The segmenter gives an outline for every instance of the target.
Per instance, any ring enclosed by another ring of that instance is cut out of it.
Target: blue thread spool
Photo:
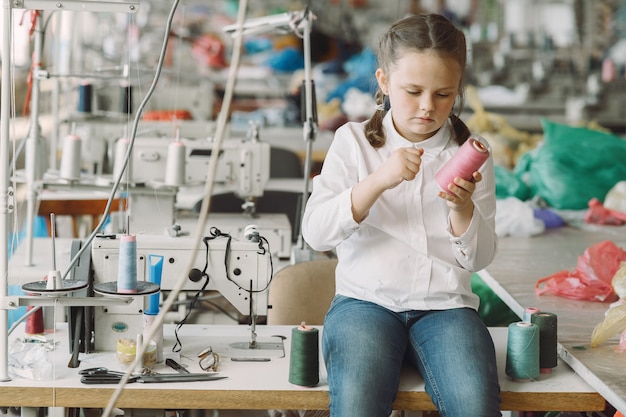
[[[137,263],[136,258],[137,254],[136,237],[135,235],[121,235],[120,241],[118,271],[117,291],[120,293],[137,293]]]
[[[509,325],[508,330],[507,352],[506,361],[505,373],[515,381],[528,381],[536,379],[540,375],[539,362],[539,328],[536,324],[525,322],[516,322]]]
[[[91,83],[83,83],[79,85],[79,98],[78,102],[77,111],[83,113],[92,113],[92,101],[93,91]]]

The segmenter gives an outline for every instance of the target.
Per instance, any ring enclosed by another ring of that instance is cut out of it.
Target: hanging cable
[[[195,230],[193,248],[198,248],[209,211],[210,203],[217,167],[219,153],[223,139],[229,114],[241,54],[243,37],[242,33],[247,7],[247,0],[240,0],[237,21],[237,27],[229,73],[221,109],[218,118],[215,137],[214,149],[209,163],[207,176],[198,224]],[[170,309],[185,283],[187,278],[186,274],[181,274],[174,287],[171,291],[160,312],[152,324],[146,331],[145,337],[148,341],[162,324],[165,313]],[[110,417],[114,407],[121,393],[131,374],[130,369],[119,382],[103,412],[102,417]],[[165,37],[164,44],[157,68],[157,72],[160,73],[171,28],[171,23],[179,0],[175,0],[165,30]],[[142,358],[145,344],[137,350],[134,364],[128,368],[134,369]],[[105,209],[106,215],[110,209],[113,193]],[[189,266],[182,271],[190,271],[194,257],[190,257]],[[140,112],[138,111],[133,131],[135,132]],[[156,80],[151,86],[151,92],[156,85]],[[77,254],[72,264],[76,262],[80,254]],[[140,111],[145,104],[147,97],[140,107]],[[91,241],[95,236],[96,230],[91,236]],[[115,188],[120,184],[118,177]],[[135,138],[131,136],[131,145]],[[127,153],[126,164],[130,154]]]

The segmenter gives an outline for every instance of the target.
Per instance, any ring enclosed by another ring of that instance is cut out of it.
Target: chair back
[[[303,262],[287,266],[276,273],[269,287],[268,300],[270,307],[267,314],[267,325],[297,325],[304,321],[310,325],[322,325],[327,311],[335,294],[335,269],[338,261],[333,258],[327,258]]]

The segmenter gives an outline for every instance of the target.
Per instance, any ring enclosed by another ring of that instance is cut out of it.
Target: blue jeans
[[[328,375],[331,417],[389,417],[398,387],[401,367],[408,361],[417,368],[425,380],[425,388],[442,417],[464,417],[499,416],[500,393],[493,342],[487,328],[476,311],[469,308],[429,311],[414,311],[395,313],[375,304],[338,295],[334,299],[326,316],[322,336],[322,349]]]

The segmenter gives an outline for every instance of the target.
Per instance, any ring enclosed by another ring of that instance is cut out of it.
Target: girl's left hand
[[[471,198],[472,195],[475,190],[476,184],[482,180],[482,175],[477,171],[473,173],[471,182],[460,177],[456,177],[454,180],[454,184],[449,184],[448,187],[449,192],[440,191],[438,195],[447,201],[447,205],[451,210],[459,212],[465,210],[473,205]]]

